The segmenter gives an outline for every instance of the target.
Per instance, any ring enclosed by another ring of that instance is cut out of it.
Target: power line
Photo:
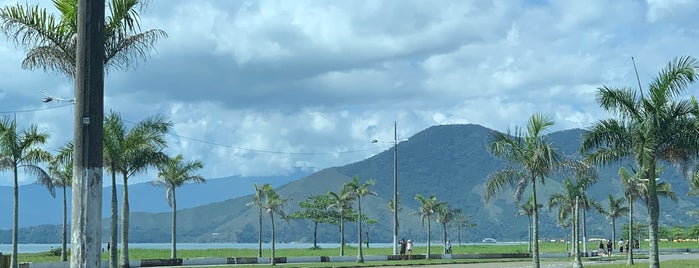
[[[256,149],[247,148],[223,144],[215,142],[180,135],[168,132],[168,134],[178,138],[190,140],[206,144],[249,152],[273,154],[296,155],[322,155],[345,154],[365,152],[385,148],[385,146],[380,146],[364,149],[329,152],[295,152],[279,151]],[[1,114],[26,113],[60,108],[75,105],[72,103],[68,103],[66,104],[58,105],[50,107],[39,108],[20,110],[0,111]],[[136,122],[123,119],[126,123],[137,124]]]

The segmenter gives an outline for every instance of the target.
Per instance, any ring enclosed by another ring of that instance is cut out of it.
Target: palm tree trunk
[[[127,177],[124,174],[123,181],[123,193],[122,210],[121,243],[121,251],[120,268],[129,268],[128,242],[129,218],[129,206]]]
[[[530,216],[528,216],[528,253],[531,254],[532,252],[532,217]]]
[[[586,219],[586,215],[587,205],[584,205],[582,209],[582,219],[583,235],[582,233],[583,242],[582,240],[583,246],[583,250],[584,254],[586,257],[590,255],[588,255],[587,242],[587,236]]]
[[[362,216],[361,209],[361,197],[357,196],[358,204],[358,253],[357,262],[359,263],[363,263],[364,261],[362,251],[362,247],[361,243],[362,241],[362,227],[361,214]]]
[[[658,233],[659,207],[659,203],[657,195],[657,191],[655,179],[649,179],[649,185],[648,189],[649,193],[648,211],[649,233],[650,244],[649,251],[649,267],[654,268],[659,268],[660,266],[658,251]]]
[[[63,188],[63,216],[62,237],[61,259],[63,262],[67,261],[67,194],[66,187],[65,185],[61,188]]]
[[[612,218],[613,232],[612,242],[612,246],[610,251],[609,254],[611,255],[613,252],[614,247],[616,244],[616,231],[615,222],[615,218]]]
[[[344,256],[344,247],[345,243],[344,238],[344,225],[343,210],[340,210],[340,219],[341,217],[340,226],[340,236],[341,236],[340,240],[341,252],[341,256]]]
[[[261,258],[262,256],[262,208],[259,204],[258,207],[258,221],[259,225],[258,232],[258,257]]]
[[[177,209],[176,204],[176,200],[175,187],[173,187],[172,190],[172,198],[173,202],[172,207],[172,230],[171,239],[172,243],[171,248],[171,258],[174,259],[176,258],[176,213]]]
[[[118,207],[117,194],[116,175],[115,166],[112,164],[111,168],[112,172],[112,177],[111,200],[111,210],[110,233],[110,247],[109,251],[110,259],[110,268],[118,268],[117,250],[118,228]]]
[[[427,217],[427,254],[426,259],[430,259],[430,255],[431,235],[431,222],[429,214]]]
[[[627,241],[630,243],[630,241],[633,236],[633,202],[631,198],[629,198],[629,205],[630,209],[629,218],[629,237]],[[630,248],[630,251],[627,257],[627,265],[634,265],[634,263],[633,256]],[[623,244],[622,246],[622,251],[623,249]]]
[[[275,233],[274,214],[273,212],[270,212],[271,226],[271,260],[270,258],[271,265],[276,265],[275,254]]]
[[[539,245],[538,240],[539,236],[538,231],[538,213],[536,193],[536,177],[532,181],[532,191],[533,205],[534,203],[533,210],[533,228],[534,250],[532,255],[533,257],[533,263],[535,268],[540,268],[539,249]]]
[[[579,217],[579,197],[576,195],[575,200],[573,216],[574,220],[573,225],[573,249],[574,259],[573,268],[582,268],[583,266],[580,255],[580,248],[579,241],[580,235],[579,224],[580,226]]]
[[[447,254],[447,247],[446,240],[447,242],[446,234],[447,236],[446,227],[446,223],[441,224],[443,225],[443,236],[444,250],[444,254]]]
[[[20,267],[17,259],[18,257],[18,209],[18,175],[17,164],[13,165],[14,185],[14,196],[13,219],[12,243],[11,267],[16,268]]]

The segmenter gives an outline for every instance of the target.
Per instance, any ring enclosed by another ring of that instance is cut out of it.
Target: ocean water
[[[224,249],[228,248],[251,249],[257,249],[258,243],[177,243],[177,249]],[[61,248],[60,242],[56,244],[18,244],[18,253],[32,253],[47,252],[53,248]],[[139,248],[146,249],[171,249],[171,243],[129,243],[129,249]],[[274,247],[278,249],[293,248],[310,248],[314,245],[311,243],[276,243]],[[12,248],[12,244],[0,244],[0,252],[5,255],[11,254]],[[339,243],[318,243],[317,245],[322,248],[339,248]],[[392,247],[392,243],[370,243],[370,247],[383,248],[388,248]],[[527,244],[526,242],[499,242],[487,245]],[[271,248],[271,243],[263,243],[262,246],[265,250]],[[478,245],[483,243],[462,243],[462,245]],[[440,241],[433,241],[431,245],[441,245]],[[414,243],[419,246],[426,246],[426,243]],[[347,243],[346,245],[356,246],[356,243]],[[106,250],[106,242],[101,246]]]

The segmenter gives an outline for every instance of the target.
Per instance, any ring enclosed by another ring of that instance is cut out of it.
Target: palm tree
[[[165,159],[160,151],[167,145],[164,136],[172,125],[164,116],[156,116],[147,118],[139,122],[130,129],[126,128],[124,121],[118,113],[112,112],[105,118],[104,127],[104,151],[105,165],[112,176],[111,229],[111,241],[116,242],[116,223],[117,219],[116,202],[116,174],[122,174],[123,188],[121,238],[121,267],[128,267],[128,255],[129,205],[128,188],[128,179],[132,176],[146,171],[148,167],[153,166]],[[116,255],[116,244],[112,243],[110,254]],[[116,258],[109,258],[114,262]]]
[[[263,207],[267,213],[270,217],[271,225],[271,264],[274,265],[276,264],[275,255],[275,227],[274,216],[275,214],[279,215],[282,219],[287,220],[288,219],[283,209],[284,206],[288,200],[287,199],[283,199],[275,192],[270,184],[263,185],[264,193],[264,198]]]
[[[58,17],[37,5],[31,6],[18,4],[0,9],[0,31],[18,45],[27,50],[27,54],[21,66],[26,69],[39,69],[61,73],[73,79],[76,71],[76,53],[77,41],[75,37],[77,33],[78,0],[53,0],[54,6],[59,12]],[[147,57],[149,52],[158,40],[168,36],[165,31],[158,29],[153,29],[141,31],[138,11],[145,7],[144,1],[136,0],[110,0],[107,5],[109,14],[105,15],[104,65],[107,70],[114,69],[126,69],[137,64],[134,59]]]
[[[360,184],[358,176],[354,176],[353,181],[344,184],[343,188],[347,193],[350,199],[357,199],[358,216],[357,214],[358,234],[358,250],[357,263],[363,263],[364,261],[362,251],[362,219],[361,202],[361,198],[367,195],[376,195],[376,193],[370,190],[369,187],[375,184],[375,181],[371,179],[361,184]]]
[[[629,157],[633,158],[640,169],[648,190],[648,218],[650,245],[649,264],[651,268],[659,268],[658,243],[658,223],[660,210],[657,192],[658,188],[655,180],[659,166],[658,161],[683,164],[688,162],[697,152],[699,134],[695,129],[695,117],[699,112],[699,107],[693,99],[683,98],[686,87],[697,79],[697,61],[691,57],[682,57],[670,62],[649,85],[647,95],[640,87],[638,91],[628,88],[617,89],[604,86],[598,89],[597,100],[601,107],[618,117],[599,120],[590,127],[588,132],[584,134],[581,148],[581,152],[592,152],[588,158],[597,163],[606,165]]]
[[[442,205],[438,207],[437,211],[437,216],[435,219],[436,222],[442,224],[443,234],[442,240],[444,244],[445,249],[444,253],[447,254],[447,243],[446,245],[447,237],[447,225],[456,219],[457,215],[461,213],[461,209],[451,208],[447,203],[442,203]],[[429,238],[428,241],[429,244]]]
[[[456,215],[454,222],[457,229],[458,240],[458,244],[461,245],[461,229],[464,228],[471,228],[476,226],[476,224],[471,222],[471,215],[464,214],[461,212]]]
[[[562,185],[564,189],[562,192],[553,193],[549,198],[549,210],[555,207],[559,207],[558,219],[572,218],[572,231],[573,233],[572,238],[574,261],[572,266],[578,268],[583,267],[582,262],[580,257],[579,240],[579,205],[581,186],[579,183],[574,182],[569,177],[563,180]]]
[[[45,143],[49,136],[46,132],[40,131],[36,125],[32,124],[29,128],[18,131],[16,120],[10,120],[9,117],[3,117],[0,123],[0,155],[3,164],[2,168],[12,170],[14,181],[14,202],[13,219],[11,267],[18,268],[19,264],[17,259],[18,255],[17,245],[18,241],[19,188],[18,179],[19,168],[23,168],[25,172],[36,177],[38,183],[47,187],[51,195],[55,197],[55,193],[51,178],[48,173],[36,164],[43,162],[48,162],[52,155],[38,147]]]
[[[423,226],[426,220],[427,222],[427,254],[426,258],[429,259],[430,257],[431,231],[431,216],[441,210],[445,203],[441,202],[438,202],[436,196],[432,194],[428,199],[419,194],[415,194],[415,198],[420,204],[419,209],[416,214],[420,216]]]
[[[58,153],[54,156],[49,164],[49,173],[52,178],[52,183],[54,186],[62,188],[63,202],[63,217],[62,234],[61,261],[67,261],[67,192],[66,188],[70,187],[72,183],[73,169],[73,143],[69,140],[65,145],[59,148]]]
[[[523,133],[518,127],[513,135],[495,132],[488,146],[489,151],[496,156],[505,158],[512,166],[496,171],[489,176],[486,188],[485,200],[489,201],[497,192],[508,185],[515,188],[515,199],[518,204],[524,190],[531,184],[533,203],[537,205],[536,192],[536,182],[544,183],[547,176],[551,174],[559,167],[563,160],[561,153],[550,144],[543,136],[543,132],[555,123],[543,114],[535,114],[530,117],[527,126],[527,132]],[[538,237],[538,210],[535,205],[532,215],[534,241],[533,262],[535,267],[540,267]]]
[[[608,194],[608,203],[609,209],[603,209],[599,210],[599,213],[612,220],[612,245],[616,245],[616,219],[629,214],[630,212],[630,207],[624,206],[625,198],[621,197],[622,198],[615,198],[612,194]]]
[[[636,200],[643,194],[643,184],[638,181],[635,172],[632,174],[627,171],[623,166],[619,170],[619,174],[624,190],[624,195],[626,198],[629,205],[629,226],[633,226],[633,205]],[[627,257],[627,265],[634,265],[633,256],[633,249],[631,246],[629,253]],[[629,228],[629,239],[633,238],[633,228]]]
[[[176,188],[180,187],[186,183],[205,183],[205,178],[198,174],[193,174],[198,170],[203,169],[203,163],[197,160],[187,162],[183,162],[183,156],[179,154],[173,158],[168,157],[165,161],[157,164],[158,174],[158,179],[152,183],[156,186],[161,186],[166,188],[166,200],[168,201],[168,205],[172,208],[172,221],[171,225],[172,233],[171,238],[172,242],[171,253],[171,258],[176,259],[176,213],[177,209],[176,200]]]
[[[263,187],[259,186],[255,182],[254,187],[255,191],[253,195],[253,200],[246,205],[249,206],[253,206],[257,207],[258,217],[258,257],[261,258],[262,256],[262,217],[263,213],[262,208],[263,210],[264,191]]]
[[[40,69],[61,73],[74,80],[76,69],[76,64],[78,0],[53,0],[54,6],[60,12],[58,16],[37,5],[32,6],[17,4],[13,6],[6,6],[0,9],[0,31],[9,39],[28,52],[21,66],[26,69]],[[110,0],[107,5],[109,14],[105,15],[104,38],[104,65],[106,70],[117,69],[126,69],[137,64],[137,59],[146,58],[159,39],[167,37],[167,33],[159,29],[141,30],[138,11],[145,7],[144,1],[138,0]],[[114,246],[117,238],[116,208],[112,206],[112,216],[110,241]],[[117,267],[117,248],[112,245],[110,253],[110,267]],[[114,179],[112,177],[112,202],[116,202],[116,193]],[[91,238],[98,241],[101,238]]]
[[[328,192],[328,196],[330,197],[331,203],[328,208],[333,208],[337,210],[339,214],[340,222],[339,220],[340,236],[340,242],[341,248],[340,250],[341,256],[344,256],[344,244],[345,246],[344,237],[344,216],[347,210],[351,210],[352,199],[346,190],[343,188],[339,195],[333,191]]]
[[[520,209],[517,213],[517,216],[526,215],[528,218],[528,251],[531,255],[532,251],[532,217],[534,209],[533,196],[530,196],[529,199],[525,203],[521,205]],[[537,204],[537,209],[543,208],[543,204]]]

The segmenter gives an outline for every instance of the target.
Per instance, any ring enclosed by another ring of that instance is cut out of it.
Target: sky
[[[191,1],[152,0],[140,13],[142,30],[159,29],[166,31],[169,37],[159,40],[150,54],[128,70],[111,70],[105,78],[105,113],[119,112],[129,125],[155,115],[166,115],[174,125],[167,137],[169,155],[182,154],[185,160],[201,160],[205,166],[199,173],[209,179],[231,176],[272,176],[314,171],[356,162],[391,148],[395,121],[399,141],[407,138],[431,126],[447,124],[476,124],[502,131],[525,125],[532,113],[544,113],[556,121],[552,130],[589,127],[594,121],[611,116],[594,101],[599,86],[638,88],[632,58],[636,61],[640,82],[644,88],[670,60],[683,56],[699,57],[699,1],[683,0],[610,1],[606,0],[494,0],[420,1],[402,0],[304,1],[300,0],[256,1],[203,0]],[[52,152],[73,137],[73,108],[69,102],[42,103],[41,90],[66,100],[73,97],[73,81],[62,75],[20,68],[26,51],[0,36],[0,113],[16,118],[22,128],[35,124],[52,135],[44,148]],[[157,173],[152,170],[131,179],[131,183],[154,180]],[[25,0],[30,5],[38,4],[55,14],[51,1]],[[0,173],[0,185],[12,185],[10,173]],[[31,183],[33,178],[22,175],[19,183]],[[15,5],[17,0],[0,0],[1,5]],[[699,85],[691,85],[686,93],[694,95]]]

